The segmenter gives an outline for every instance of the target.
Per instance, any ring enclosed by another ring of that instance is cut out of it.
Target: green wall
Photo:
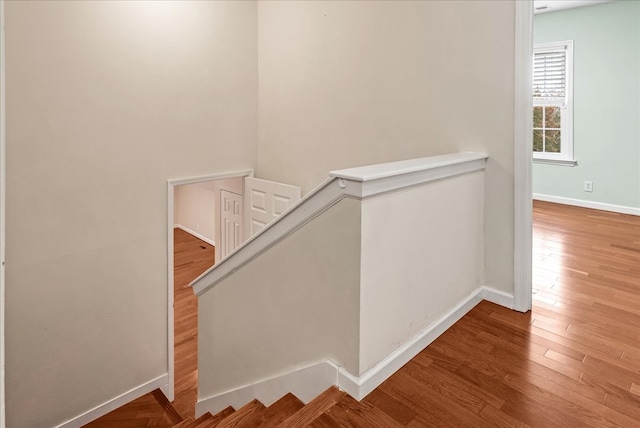
[[[568,40],[574,40],[574,151],[578,166],[572,167],[533,163],[533,193],[634,208],[640,208],[640,0],[625,0],[616,2],[537,15],[534,19],[534,43],[541,43]],[[593,193],[583,192],[584,180],[593,181]]]

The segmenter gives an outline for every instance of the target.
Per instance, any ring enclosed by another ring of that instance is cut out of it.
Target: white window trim
[[[565,49],[567,53],[566,56],[566,102],[561,108],[561,153],[533,152],[533,160],[537,163],[544,163],[567,166],[572,166],[577,165],[574,156],[573,119],[573,40],[539,44],[534,45],[533,52],[545,51],[555,49]],[[534,100],[534,106],[546,105],[543,103],[538,103]]]

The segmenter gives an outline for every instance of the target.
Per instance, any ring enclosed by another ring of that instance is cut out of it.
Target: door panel
[[[243,241],[242,225],[243,215],[242,205],[243,201],[242,195],[227,190],[221,189],[221,196],[222,209],[221,216],[221,233],[220,258],[223,258],[236,249]]]
[[[245,239],[247,239],[259,231],[301,199],[301,187],[248,177],[246,177],[244,195],[245,201],[245,224],[249,226],[245,228]]]

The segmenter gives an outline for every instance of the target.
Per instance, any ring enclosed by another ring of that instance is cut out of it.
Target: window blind
[[[567,52],[566,47],[563,49],[558,49],[534,51],[533,66],[533,97],[534,105],[549,105],[564,106],[566,102],[567,92]]]

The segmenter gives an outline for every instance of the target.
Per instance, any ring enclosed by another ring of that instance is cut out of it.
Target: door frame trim
[[[515,72],[514,81],[515,85],[514,102],[514,281],[514,309],[523,312],[529,311],[532,306],[532,179],[531,175],[532,163],[532,121],[531,117],[532,105],[532,78],[531,73],[533,49],[533,1],[529,0],[515,1]]]
[[[168,380],[167,385],[160,388],[169,401],[173,401],[175,396],[175,364],[174,347],[175,343],[174,334],[174,243],[173,235],[174,223],[174,194],[176,186],[233,178],[254,177],[254,169],[241,170],[214,174],[167,180],[167,292],[167,360]]]

